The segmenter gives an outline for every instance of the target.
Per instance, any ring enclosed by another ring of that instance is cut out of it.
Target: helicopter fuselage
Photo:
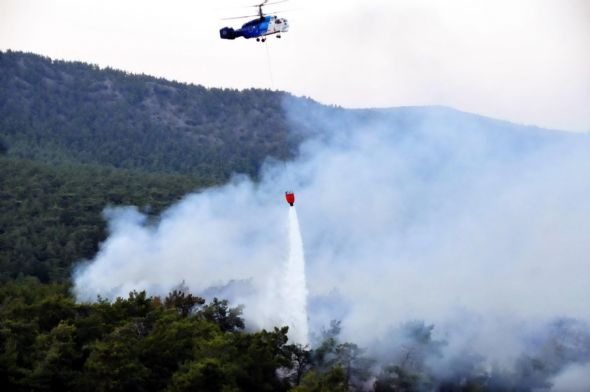
[[[279,34],[283,32],[287,32],[289,27],[286,19],[267,15],[262,17],[252,20],[242,25],[242,27],[238,29],[234,29],[230,27],[225,27],[220,30],[220,37],[223,39],[234,39],[239,37],[243,37],[247,39],[252,38],[258,38],[274,34]]]

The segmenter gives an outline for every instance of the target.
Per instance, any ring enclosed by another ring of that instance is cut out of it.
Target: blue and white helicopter
[[[260,41],[265,42],[268,35],[276,34],[277,38],[281,38],[281,33],[287,32],[289,27],[287,20],[273,15],[265,15],[262,10],[263,6],[273,4],[284,2],[285,0],[268,3],[269,0],[265,0],[264,2],[253,7],[258,7],[258,18],[249,21],[236,30],[230,27],[225,27],[220,30],[220,37],[223,39],[228,39],[232,40],[239,37],[243,37],[247,39],[256,38],[256,41]],[[229,18],[232,19],[246,18],[244,17],[239,17],[237,18]]]

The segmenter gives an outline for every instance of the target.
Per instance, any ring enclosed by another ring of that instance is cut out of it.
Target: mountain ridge
[[[7,147],[8,155],[53,164],[57,163],[102,165],[126,169],[187,174],[219,181],[227,180],[235,172],[245,173],[255,178],[265,158],[287,160],[296,156],[299,144],[310,136],[324,133],[326,118],[342,119],[342,126],[377,123],[384,120],[391,124],[394,131],[410,131],[425,120],[451,119],[458,126],[494,123],[497,128],[527,133],[565,134],[565,132],[516,124],[442,106],[418,106],[366,109],[349,109],[321,104],[309,98],[297,97],[285,92],[255,89],[241,90],[210,88],[121,71],[85,63],[56,60],[34,54],[8,51],[0,53],[0,142]]]

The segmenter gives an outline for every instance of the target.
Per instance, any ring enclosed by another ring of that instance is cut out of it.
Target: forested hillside
[[[244,91],[213,89],[173,82],[143,75],[135,75],[81,63],[56,61],[32,54],[10,52],[0,53],[0,140],[11,156],[36,160],[48,163],[78,163],[106,165],[119,168],[185,173],[209,179],[226,179],[234,171],[256,175],[261,162],[268,156],[284,159],[291,156],[294,144],[288,142],[286,119],[281,106],[284,93],[259,90]]]
[[[336,391],[549,391],[552,378],[570,364],[583,363],[589,358],[590,336],[586,325],[573,319],[561,318],[549,324],[547,335],[534,344],[542,350],[522,353],[510,368],[488,368],[485,358],[470,352],[446,360],[448,369],[439,369],[444,350],[452,344],[434,334],[435,325],[413,320],[400,326],[400,331],[383,342],[383,352],[374,358],[360,346],[340,339],[340,324],[336,319],[313,336],[313,348],[288,344],[288,330],[280,325],[270,331],[249,329],[242,318],[242,308],[219,298],[207,301],[189,293],[182,283],[166,296],[159,297],[136,291],[110,302],[99,298],[93,303],[77,303],[71,292],[72,267],[79,261],[93,258],[108,234],[103,212],[106,206],[134,205],[152,219],[188,193],[225,182],[235,171],[256,177],[266,157],[286,160],[296,157],[298,145],[312,134],[322,142],[333,137],[337,142],[327,144],[337,149],[355,133],[376,126],[385,140],[419,147],[413,151],[428,168],[444,165],[448,149],[428,149],[433,145],[454,146],[467,138],[470,146],[508,161],[540,146],[572,138],[587,143],[586,137],[522,126],[440,107],[348,110],[268,90],[233,90],[211,89],[74,62],[56,61],[34,54],[0,51],[0,384],[8,390],[151,391],[269,391],[319,392]],[[469,170],[478,156],[467,147],[459,169]],[[420,180],[427,180],[436,173],[417,169]],[[425,134],[433,136],[431,145],[422,150]]]
[[[377,110],[373,109],[351,110],[322,105],[309,99],[297,98],[283,92],[253,89],[241,91],[190,85],[81,63],[53,60],[38,55],[7,51],[0,53],[0,150],[9,156],[54,164],[88,164],[147,171],[187,174],[206,180],[226,180],[235,172],[246,173],[256,178],[261,165],[268,156],[282,160],[294,157],[300,142],[310,134],[323,135],[326,127],[344,130],[388,123],[392,133],[402,134],[415,131],[425,124],[452,124],[455,128],[477,133],[479,126],[495,128],[499,141],[508,140],[511,146],[519,136],[523,145],[556,136],[534,127],[525,127],[445,108],[429,107],[407,107]]]
[[[188,192],[226,180],[234,171],[256,175],[259,167],[266,157],[286,158],[291,156],[296,142],[288,139],[286,120],[281,105],[283,93],[258,90],[243,91],[212,89],[190,85],[73,62],[55,61],[36,55],[7,51],[0,54],[0,282],[20,276],[35,276],[43,282],[68,280],[73,262],[93,256],[106,234],[101,211],[108,205],[136,205],[155,215]]]
[[[107,205],[135,205],[152,214],[156,214],[188,192],[193,191],[212,182],[175,174],[151,173],[85,165],[51,165],[16,158],[0,157],[0,283],[21,275],[38,277],[42,282],[65,281],[70,277],[70,267],[74,262],[94,256],[100,241],[105,238],[105,222],[100,213]]]

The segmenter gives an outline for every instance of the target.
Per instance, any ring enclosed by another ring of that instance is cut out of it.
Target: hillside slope
[[[184,84],[143,75],[136,75],[77,62],[58,61],[32,54],[0,51],[0,153],[7,149],[9,156],[51,163],[106,165],[110,167],[187,174],[208,180],[226,180],[234,172],[246,173],[254,177],[267,156],[282,160],[294,157],[300,142],[311,135],[320,137],[335,130],[387,125],[388,131],[401,134],[413,132],[425,125],[445,124],[462,132],[494,129],[501,144],[527,144],[546,140],[562,133],[519,125],[440,107],[409,107],[353,110],[319,104],[310,99],[294,97],[287,93],[253,89],[241,91],[224,89],[210,89],[200,86]]]
[[[83,259],[93,257],[98,249],[98,244],[106,238],[106,223],[100,214],[107,205],[134,205],[151,214],[156,214],[187,193],[211,184],[186,176],[165,173],[149,174],[144,172],[85,165],[50,165],[32,161],[0,156],[0,283],[15,278],[20,275],[37,277],[43,282],[69,280],[72,264]]]
[[[281,107],[283,93],[258,90],[241,91],[213,89],[173,82],[142,75],[134,75],[81,63],[54,61],[37,55],[11,52],[0,53],[0,137],[8,147],[10,156],[37,160],[48,163],[75,163],[107,165],[122,168],[197,174],[207,178],[227,178],[234,170],[255,175],[261,162],[269,155],[283,160],[291,155],[291,146],[287,140],[287,123]]]

